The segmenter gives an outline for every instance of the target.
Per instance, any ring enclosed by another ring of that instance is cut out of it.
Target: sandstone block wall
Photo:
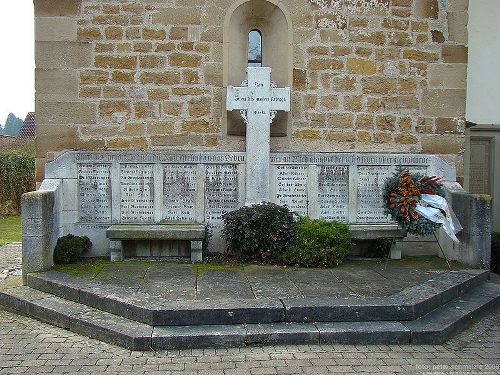
[[[239,151],[244,149],[244,137],[226,135],[223,78],[224,56],[223,49],[224,21],[232,4],[243,0],[116,0],[35,0],[36,64],[37,177],[43,179],[43,165],[63,149],[194,149]],[[455,164],[462,176],[467,50],[467,0],[380,0],[382,6],[375,8],[363,7],[364,0],[343,0],[344,7],[338,14],[309,0],[272,1],[286,14],[292,36],[293,59],[287,68],[293,78],[291,119],[286,136],[273,138],[271,146],[273,151],[359,151],[422,152],[436,154]]]

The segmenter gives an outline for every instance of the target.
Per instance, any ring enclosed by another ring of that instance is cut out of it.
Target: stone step
[[[428,344],[443,343],[460,331],[464,330],[472,324],[477,318],[490,311],[500,306],[500,284],[494,283],[486,283],[478,287],[419,318],[412,321],[402,322],[411,332],[411,342],[415,344]]]
[[[473,320],[497,307],[500,303],[500,284],[486,283],[475,288],[458,298],[414,321],[378,321],[314,323],[284,323],[176,326],[154,326],[134,321],[24,286],[11,287],[0,290],[0,305],[14,312],[23,314],[83,335],[133,350],[151,350],[187,348],[220,347],[275,344],[332,344],[389,344],[434,343],[442,342],[470,325]]]
[[[280,299],[205,300],[172,301],[122,287],[110,285],[94,280],[84,279],[53,271],[27,275],[27,285],[32,288],[133,320],[150,325],[171,325],[176,326],[290,322],[295,323],[349,321],[394,321],[413,320],[428,313],[437,307],[459,296],[469,289],[487,281],[489,272],[480,270],[462,270],[439,274],[433,279],[388,297],[359,297],[318,299],[308,298]]]

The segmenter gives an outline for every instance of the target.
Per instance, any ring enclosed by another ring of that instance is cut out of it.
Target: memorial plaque
[[[121,207],[121,222],[154,222],[154,165],[150,164],[121,164],[120,169]]]
[[[329,166],[320,166],[318,182],[318,210],[319,218],[327,220],[335,220],[344,222],[348,222],[349,194],[349,175],[347,166]]]
[[[380,223],[390,221],[388,215],[384,214],[384,205],[383,196],[385,180],[393,174],[393,168],[386,166],[358,166],[358,189],[357,200],[358,204],[357,211],[357,222],[362,223]]]
[[[110,164],[78,164],[78,179],[80,211],[79,213],[81,222],[111,222],[111,195],[110,168]]]
[[[282,205],[287,205],[290,210],[302,215],[308,215],[307,177],[308,173],[308,165],[276,165],[276,203]]]
[[[471,137],[470,144],[470,169],[469,190],[471,193],[482,194],[491,194],[491,166],[490,168],[491,160],[491,139]]]
[[[196,165],[182,164],[168,164],[164,166],[164,181],[163,185],[164,203],[164,215],[163,220],[168,221],[195,222],[196,179]]]
[[[238,174],[236,165],[222,164],[212,164],[206,166],[205,195],[205,220],[208,222],[220,222],[222,214],[238,208]]]

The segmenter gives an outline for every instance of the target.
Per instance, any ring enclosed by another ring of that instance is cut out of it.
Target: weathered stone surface
[[[347,68],[351,73],[358,74],[374,74],[376,71],[376,63],[372,61],[368,60],[361,59],[355,58],[348,58],[347,61]]]
[[[268,345],[273,344],[286,345],[309,344],[315,344],[319,343],[319,332],[315,325],[311,324],[297,323],[277,323],[275,324],[249,324],[245,326],[246,330],[246,338],[245,342],[250,345]]]
[[[137,58],[132,56],[122,56],[124,57],[113,56],[99,55],[95,57],[95,66],[99,68],[127,69],[131,70],[136,68],[137,62]]]
[[[317,323],[316,325],[319,331],[320,341],[321,344],[355,344],[368,345],[388,343],[395,345],[409,344],[410,340],[410,330],[402,324],[398,322],[339,322],[337,323]]]
[[[468,39],[467,38],[467,31],[468,15],[466,11],[460,12],[448,12],[447,14],[448,24],[449,40],[461,44],[467,44]]]
[[[246,332],[245,327],[236,325],[231,326],[212,325],[208,326],[174,327],[155,327],[152,336],[152,348],[155,350],[185,348],[225,347],[241,346],[245,344]]]
[[[90,44],[75,42],[50,42],[40,41],[35,43],[35,59],[37,68],[42,69],[65,69],[89,67],[91,64],[91,57],[92,47]]]
[[[166,71],[168,72],[155,73],[157,72],[147,72],[141,73],[140,78],[140,82],[144,84],[150,83],[154,83],[158,85],[168,85],[177,84],[181,82],[181,75],[177,72],[173,72]]]
[[[51,16],[60,17],[77,16],[80,14],[81,6],[81,0],[67,0],[63,1],[55,0],[34,0],[34,6],[35,16]]]
[[[37,79],[35,82],[35,88],[38,100],[59,101],[73,101],[78,98],[79,88],[79,76],[77,71],[71,70],[40,70],[36,72]]]
[[[185,7],[181,8],[174,8],[162,9],[158,12],[154,14],[152,19],[153,23],[169,25],[199,25],[201,22],[201,8],[197,7]]]
[[[421,0],[416,2],[415,9],[415,14],[417,17],[426,18],[436,19],[438,18],[439,8],[438,1],[436,0]]]
[[[37,114],[37,121],[41,124],[91,124],[96,122],[96,106],[93,104],[89,104],[78,102],[66,102],[44,101],[39,103]]]
[[[152,326],[147,325],[119,317],[115,315],[96,310],[92,310],[71,318],[70,323],[70,330],[77,333],[106,342],[133,350],[151,350],[151,345]]]
[[[449,303],[416,320],[403,323],[411,332],[411,343],[442,343],[448,339],[459,330],[467,327],[476,319],[490,309],[494,308],[500,304],[500,294],[499,285],[491,283],[479,287],[460,298]]]
[[[40,41],[76,41],[77,37],[77,23],[75,19],[52,17],[35,17],[35,40]]]
[[[450,117],[463,116],[465,112],[465,97],[466,93],[465,90],[453,89],[431,89],[423,91],[422,95],[422,112],[425,116],[438,117]]]
[[[455,45],[449,44],[442,46],[442,58],[445,63],[467,63],[468,57],[468,50],[466,46],[462,45]]]
[[[464,136],[455,136],[450,139],[450,136],[436,135],[426,135],[421,137],[422,150],[423,152],[439,154],[456,154],[462,151],[464,147]]]
[[[431,64],[429,68],[429,86],[435,88],[466,89],[466,81],[467,69],[466,64]]]

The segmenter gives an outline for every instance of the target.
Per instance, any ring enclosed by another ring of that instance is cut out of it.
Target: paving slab
[[[223,299],[254,299],[255,296],[242,267],[241,269],[218,269],[214,270],[210,269],[204,271],[198,275],[197,282],[197,292],[196,296],[198,300]]]
[[[94,279],[98,280],[110,282],[114,284],[132,288],[139,288],[139,284],[144,278],[150,265],[147,263],[137,263],[132,262],[128,263],[106,264],[99,273],[95,275]]]
[[[196,298],[196,291],[197,275],[191,264],[172,264],[160,263],[158,264],[152,263],[148,269],[143,279],[139,281],[139,291],[143,291],[170,300],[192,300]]]
[[[287,270],[287,274],[290,279],[299,290],[304,298],[313,298],[332,297],[336,298],[341,297],[345,297],[353,294],[352,290],[351,290],[328,269],[302,268],[291,268]]]
[[[299,288],[291,281],[286,271],[283,267],[271,266],[263,266],[251,265],[245,267],[244,270],[251,287],[256,298],[298,298],[303,297],[303,295]]]

